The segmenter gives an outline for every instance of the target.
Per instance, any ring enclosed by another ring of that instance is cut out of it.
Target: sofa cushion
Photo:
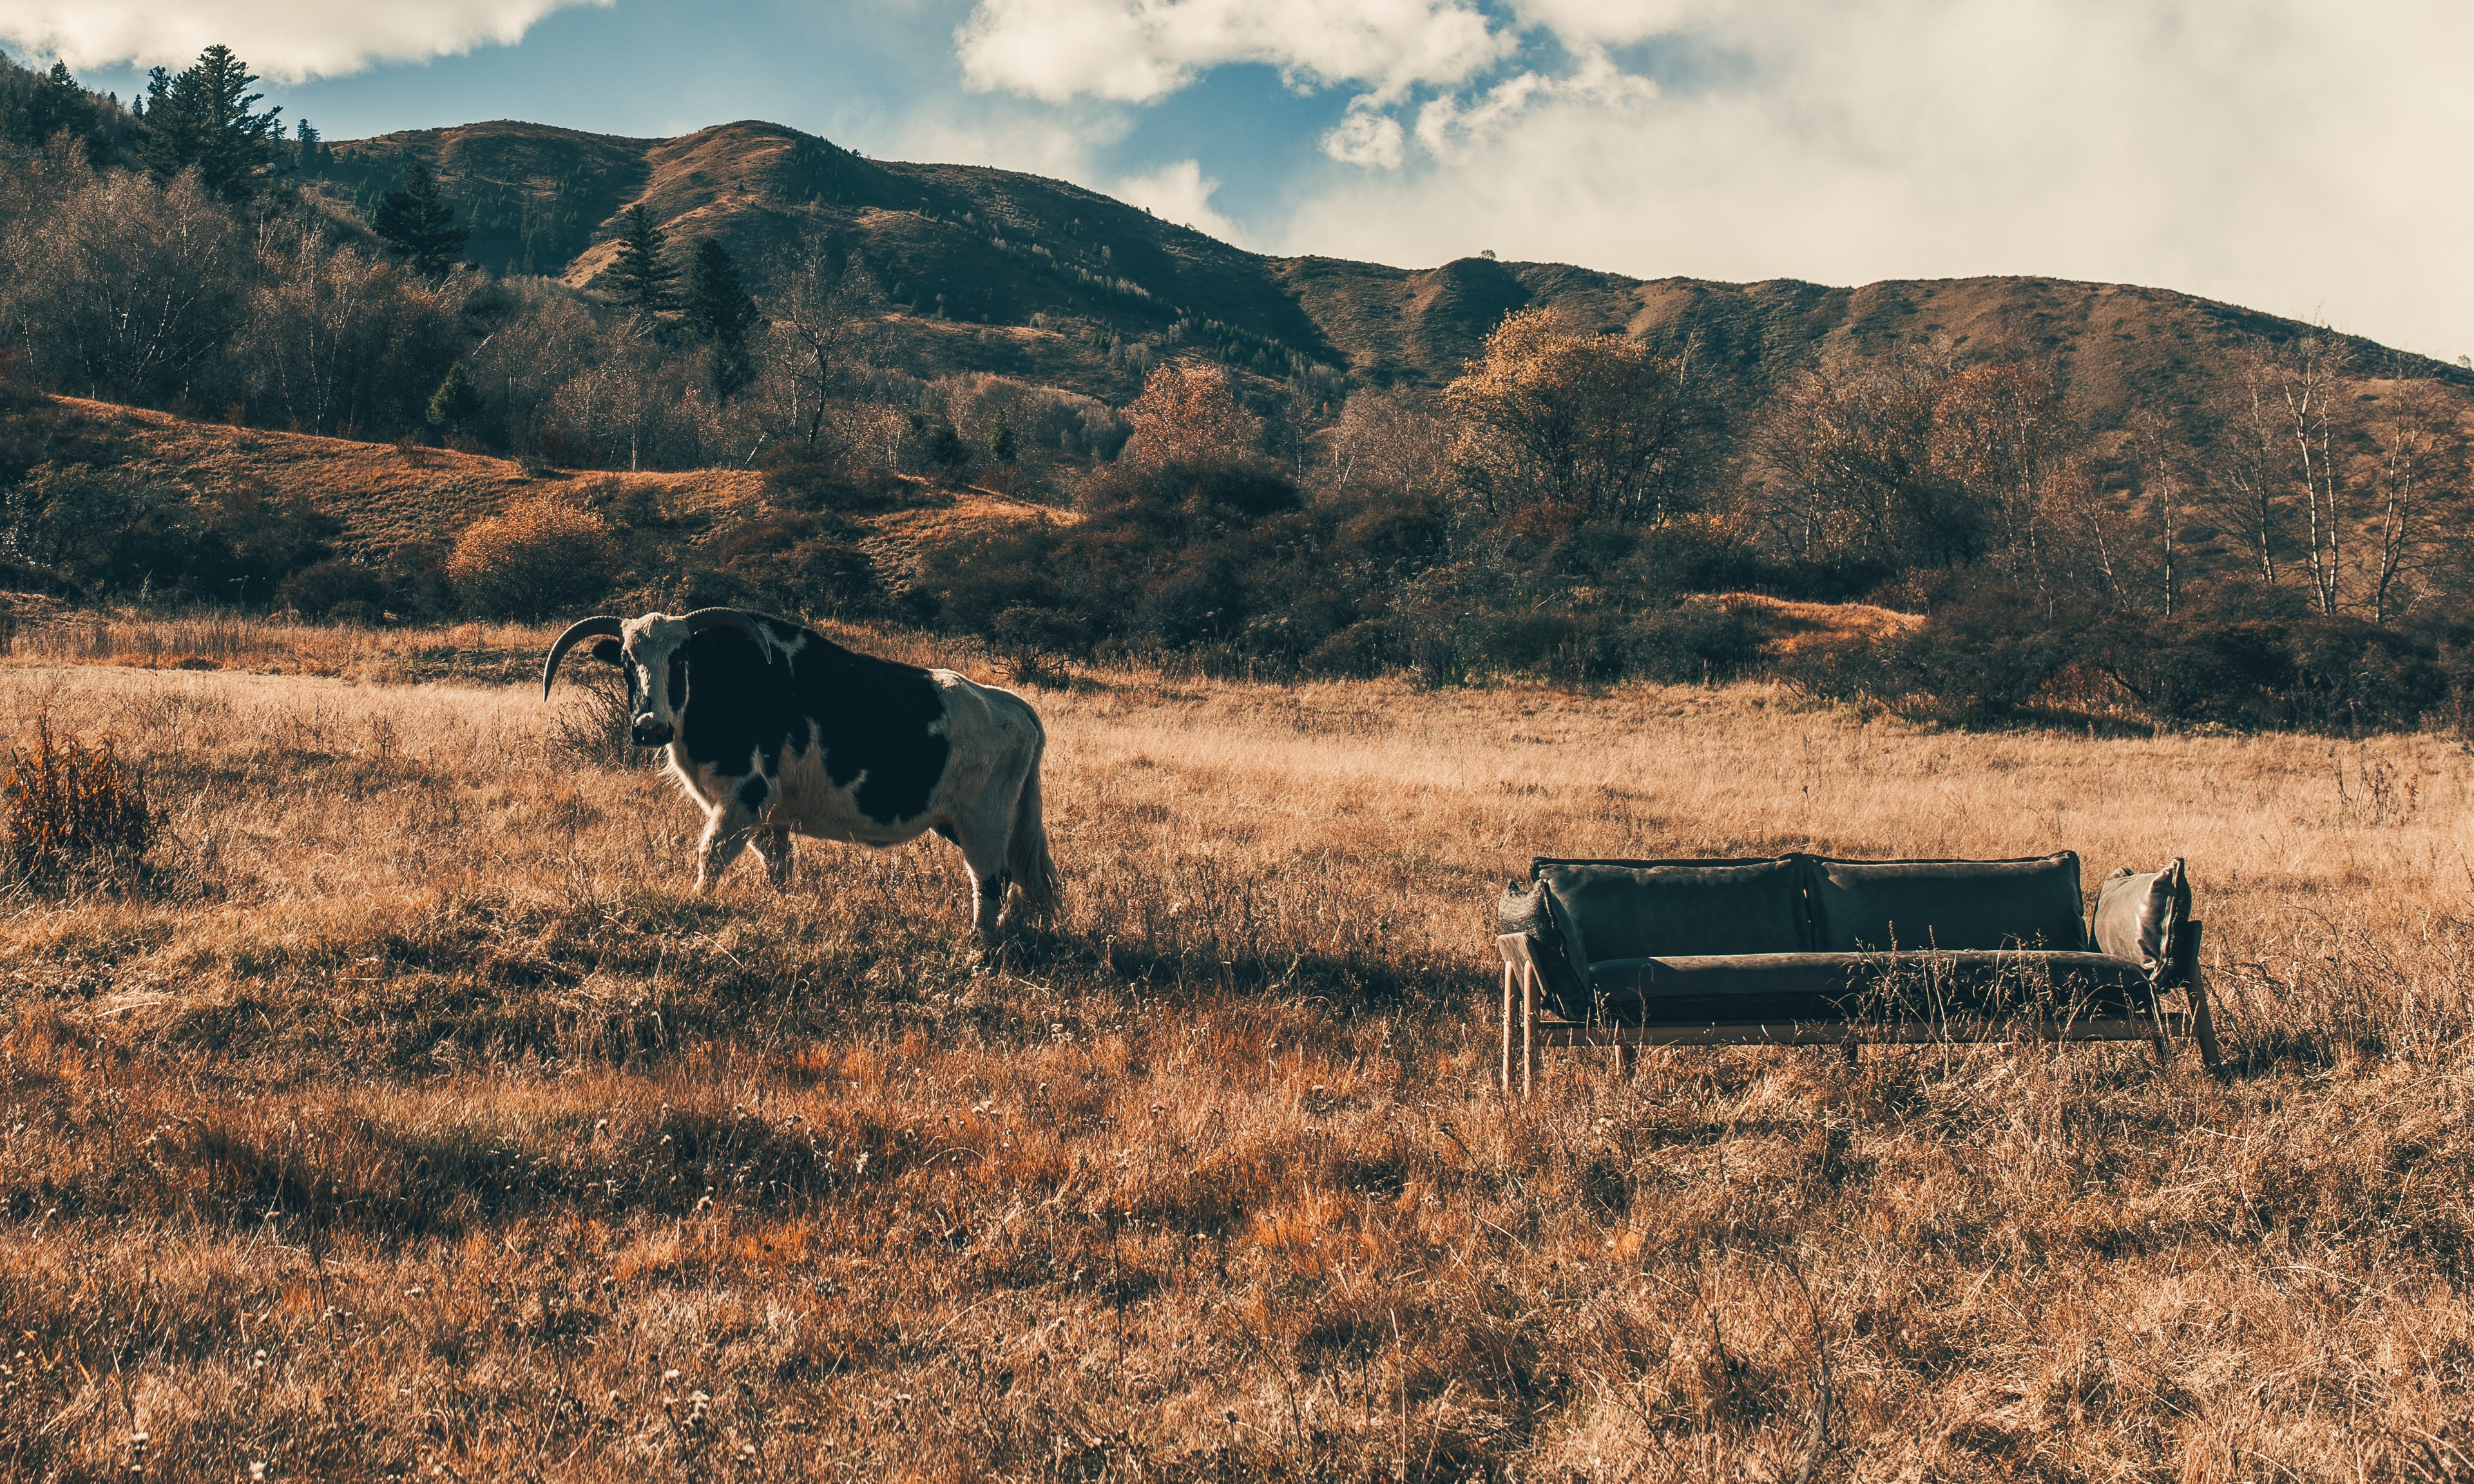
[[[1855,1019],[1926,1019],[2033,1010],[2050,1015],[2113,1016],[2146,1012],[2147,976],[2137,963],[2089,951],[1970,950],[1886,954],[1829,952],[1780,954],[1640,957],[1593,963],[1593,1016],[1601,1021],[1622,1024],[1684,1025],[1761,1024]]]
[[[1835,952],[1904,949],[1993,950],[2022,947],[2072,952],[2086,946],[2078,858],[2065,850],[2048,857],[2000,861],[1926,860],[1875,862],[1811,858],[1807,866],[1815,949]]]
[[[1807,947],[1798,856],[1763,860],[1637,862],[1540,860],[1532,873],[1544,888],[1566,951],[1577,966],[1601,960],[1670,955],[1792,953]]]
[[[2158,872],[2136,874],[2122,868],[2099,883],[2092,935],[2099,951],[2142,964],[2151,975],[2158,972],[2171,953],[2175,928],[2186,914],[2189,891],[2181,860],[2177,860]]]

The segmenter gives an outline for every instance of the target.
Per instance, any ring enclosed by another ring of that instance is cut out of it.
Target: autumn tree
[[[1687,352],[1669,355],[1624,335],[1570,332],[1551,310],[1532,309],[1510,314],[1488,338],[1483,351],[1444,392],[1445,404],[1466,422],[1464,462],[1488,510],[1543,502],[1563,502],[1600,516],[1645,522],[1661,521],[1690,505],[1703,408]]]
[[[1226,463],[1245,459],[1259,449],[1261,423],[1238,399],[1224,370],[1201,361],[1184,360],[1155,366],[1147,377],[1143,392],[1126,410],[1133,430],[1119,457],[1135,466]]]

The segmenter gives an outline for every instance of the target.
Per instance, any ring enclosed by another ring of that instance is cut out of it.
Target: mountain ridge
[[[1276,378],[1333,373],[1359,384],[1434,390],[1453,377],[1506,311],[1545,304],[1586,328],[1696,340],[1709,366],[1751,393],[1821,356],[1934,349],[1965,356],[1989,350],[2050,363],[2077,416],[2097,430],[2122,426],[2135,405],[2161,402],[2188,411],[2219,378],[2213,351],[2319,332],[2298,322],[2166,288],[2019,275],[1884,280],[1848,287],[1780,278],[1742,284],[1677,276],[1645,279],[1578,265],[1463,258],[1418,270],[1327,256],[1257,254],[1072,182],[985,166],[875,160],[784,125],[745,119],[666,139],[640,139],[504,120],[332,142],[335,163],[320,188],[367,202],[417,156],[434,170],[474,228],[467,254],[486,268],[551,273],[578,290],[594,290],[614,254],[618,214],[641,203],[677,242],[710,234],[730,250],[761,290],[780,254],[827,236],[871,266],[923,369],[1006,371],[1122,399],[1132,388],[1083,349],[949,333],[952,326],[1009,330],[1075,326],[1060,342],[1156,344],[1163,353],[1193,346],[1240,370]],[[2474,371],[2337,334],[2362,365],[2474,393]]]

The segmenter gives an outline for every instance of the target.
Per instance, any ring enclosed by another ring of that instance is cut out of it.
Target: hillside
[[[162,488],[206,496],[241,490],[305,500],[339,527],[333,545],[339,554],[376,562],[412,549],[448,546],[467,526],[521,500],[550,493],[563,501],[615,511],[658,511],[657,524],[684,542],[708,539],[769,509],[763,475],[743,470],[664,472],[530,470],[516,461],[434,447],[373,443],[242,427],[80,398],[51,398],[116,449],[118,467]],[[897,579],[911,569],[921,547],[966,526],[1018,520],[1068,520],[1073,516],[979,488],[946,489],[912,478],[891,508],[849,515],[863,546],[885,573]]]
[[[1533,304],[1556,307],[1583,324],[1649,336],[1697,335],[1705,357],[1744,401],[1786,371],[1824,352],[1871,357],[1939,343],[2050,360],[2066,383],[2076,414],[2098,430],[2121,426],[2135,408],[2184,409],[2212,391],[2223,346],[2303,334],[2304,324],[2167,290],[2030,277],[1890,281],[1845,289],[1784,279],[1745,285],[1679,278],[1641,280],[1567,265],[1463,259],[1421,271],[1327,258],[1260,256],[1070,183],[985,167],[874,161],[783,126],[741,121],[666,140],[628,139],[510,121],[340,142],[326,190],[365,202],[395,180],[409,157],[425,159],[467,209],[473,230],[467,255],[487,268],[556,274],[590,289],[612,258],[617,213],[641,201],[676,241],[713,235],[762,281],[768,262],[799,242],[837,237],[873,272],[897,309],[898,341],[915,371],[992,371],[1121,398],[1128,389],[1101,355],[1108,339],[1197,346],[1242,369],[1282,377],[1320,365],[1370,384],[1433,388],[1449,379],[1506,311]],[[2356,342],[2359,361],[2474,391],[2474,372]]]

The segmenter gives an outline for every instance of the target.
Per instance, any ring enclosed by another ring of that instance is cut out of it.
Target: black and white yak
[[[977,888],[974,921],[984,942],[994,944],[1009,883],[1015,889],[1014,917],[1044,914],[1055,904],[1055,878],[1043,826],[1038,774],[1046,734],[1034,708],[1013,692],[980,684],[951,670],[928,669],[856,653],[785,619],[713,607],[678,616],[654,613],[629,620],[602,614],[575,623],[550,647],[543,677],[545,701],[563,656],[589,638],[594,658],[619,666],[626,679],[634,742],[667,748],[668,770],[708,814],[698,852],[697,891],[709,891],[744,847],[755,845],[777,890],[788,885],[791,834],[887,848],[933,830],[959,847]]]

